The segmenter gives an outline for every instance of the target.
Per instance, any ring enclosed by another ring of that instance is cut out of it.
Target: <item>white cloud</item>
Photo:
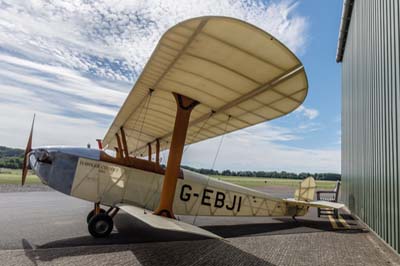
[[[77,118],[73,118],[53,113],[60,110],[56,103],[50,103],[34,96],[29,99],[28,109],[23,107],[28,101],[22,103],[17,101],[4,104],[0,104],[1,123],[0,124],[0,145],[5,145],[13,147],[24,147],[26,144],[33,115],[36,112],[36,119],[33,140],[33,147],[48,145],[61,145],[84,146],[89,142],[94,143],[96,138],[102,137],[103,133],[103,126],[90,119],[81,117]],[[53,109],[53,112],[48,111]]]
[[[80,1],[76,0],[62,1],[17,1],[5,0],[0,3],[0,45],[3,49],[21,54],[37,62],[46,62],[53,65],[59,65],[94,74],[109,79],[123,80],[133,82],[140,72],[162,34],[169,28],[175,24],[189,18],[207,15],[219,15],[230,16],[245,20],[258,26],[270,32],[293,50],[298,52],[305,47],[307,23],[305,18],[296,14],[296,1],[276,1],[264,2],[260,0],[223,0],[219,1],[207,0],[200,1],[194,0],[183,0],[111,1]]]
[[[336,172],[340,173],[341,158],[340,153],[340,148],[321,148],[315,149],[299,148],[295,148],[281,142],[277,143],[276,138],[260,137],[261,133],[259,128],[253,132],[253,128],[247,130],[249,134],[243,134],[243,131],[234,132],[225,137],[214,168],[220,170],[228,169],[237,170],[269,170],[303,172]],[[183,164],[201,168],[211,168],[216,153],[220,138],[215,138],[205,142],[191,145],[184,154]],[[269,134],[278,136],[281,132],[279,128],[277,131]],[[275,131],[274,127],[268,127],[268,131]],[[294,135],[296,138],[301,136]]]
[[[315,109],[304,107],[306,106],[302,105],[296,109],[295,112],[303,115],[307,118],[311,120],[315,119],[319,115],[319,111]]]
[[[117,114],[117,110],[114,108],[109,108],[96,105],[86,104],[79,103],[75,104],[75,106],[84,111],[107,115],[114,116]]]
[[[176,23],[196,16],[211,15],[232,16],[249,22],[271,33],[295,52],[303,52],[306,43],[308,22],[306,18],[296,13],[297,1],[227,0],[180,0],[118,1],[114,0],[92,1],[54,1],[0,0],[0,145],[21,147],[25,145],[33,113],[37,112],[37,121],[34,137],[34,146],[50,144],[83,145],[103,136],[115,112],[122,103],[162,34]],[[302,137],[292,129],[264,124],[250,130],[244,130],[227,136],[216,166],[220,168],[242,168],[277,169],[281,168],[286,170],[312,168],[321,161],[322,168],[336,168],[330,164],[337,164],[337,151],[296,149],[278,143],[287,143]],[[207,164],[217,139],[191,146],[188,158],[194,164]],[[318,110],[301,107],[300,113],[311,120],[318,116]]]
[[[336,145],[314,149],[308,148],[298,148],[290,145],[291,141],[296,140],[300,140],[309,134],[309,129],[300,130],[294,127],[290,128],[272,125],[268,122],[242,130],[228,134],[224,137],[221,148],[216,161],[214,169],[221,170],[227,169],[236,170],[270,170],[299,172],[335,172],[340,173],[341,157],[340,147]],[[190,145],[186,150],[183,157],[183,164],[201,168],[211,168],[221,139],[221,137],[217,137],[200,143]],[[168,154],[167,151],[164,155],[165,162]]]

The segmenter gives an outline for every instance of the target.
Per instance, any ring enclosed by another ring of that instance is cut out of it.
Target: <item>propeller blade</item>
[[[25,150],[23,163],[22,176],[21,184],[22,186],[25,184],[26,178],[28,171],[28,155],[29,153],[32,149],[32,138],[34,125],[35,119],[35,113],[33,119],[29,136],[26,148]]]

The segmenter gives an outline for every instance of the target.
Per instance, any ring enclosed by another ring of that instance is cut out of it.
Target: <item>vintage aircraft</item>
[[[26,150],[22,181],[24,185],[29,166],[38,175],[43,183],[67,195],[94,202],[94,208],[87,217],[89,232],[95,237],[105,237],[113,230],[113,218],[120,209],[155,228],[187,232],[210,237],[218,236],[193,225],[176,220],[174,215],[213,216],[300,216],[306,214],[310,207],[342,208],[342,204],[314,200],[315,181],[312,177],[305,179],[300,185],[293,199],[278,198],[265,193],[218,180],[180,168],[184,145],[198,142],[282,116],[296,109],[305,99],[308,89],[306,74],[303,65],[291,51],[271,35],[252,25],[234,18],[209,16],[191,19],[178,24],[167,31],[163,36],[105,136],[103,140],[99,140],[99,149],[60,147],[45,147],[32,149],[32,126]],[[160,151],[170,149],[166,169],[160,165]],[[100,204],[111,207],[106,211],[100,208]]]

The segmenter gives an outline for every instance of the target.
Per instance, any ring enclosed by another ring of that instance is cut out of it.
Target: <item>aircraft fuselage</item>
[[[96,149],[61,147],[35,148],[30,154],[30,164],[32,169],[40,178],[43,183],[65,194],[93,202],[109,206],[115,206],[121,203],[125,203],[150,210],[156,209],[159,202],[163,178],[162,174],[152,171],[148,171],[100,160],[102,151]],[[258,191],[221,181],[210,177],[186,170],[182,170],[182,176],[178,180],[173,207],[175,215],[224,216],[298,216],[303,215],[307,212],[307,208],[294,207],[283,200]]]

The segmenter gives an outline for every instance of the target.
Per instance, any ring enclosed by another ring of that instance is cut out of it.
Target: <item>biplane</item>
[[[252,216],[288,216],[293,217],[305,215],[310,207],[341,208],[343,204],[314,200],[315,181],[311,176],[300,183],[293,199],[279,198],[265,193],[218,180],[201,174],[181,169],[181,161],[185,145],[195,143],[280,117],[291,112],[301,105],[307,95],[308,83],[303,65],[289,49],[270,34],[246,22],[227,17],[208,16],[190,19],[180,23],[169,29],[162,37],[103,139],[98,141],[99,149],[67,147],[41,147],[32,149],[33,121],[26,149],[22,179],[23,186],[29,166],[43,183],[58,191],[94,203],[94,209],[87,215],[88,231],[95,237],[107,237],[113,229],[113,219],[120,209],[153,227],[159,229],[187,232],[214,238],[220,237],[203,229],[176,219],[176,215],[209,216],[231,216],[235,217]],[[160,163],[160,151],[170,150],[165,168]],[[109,206],[107,211],[100,206]]]

